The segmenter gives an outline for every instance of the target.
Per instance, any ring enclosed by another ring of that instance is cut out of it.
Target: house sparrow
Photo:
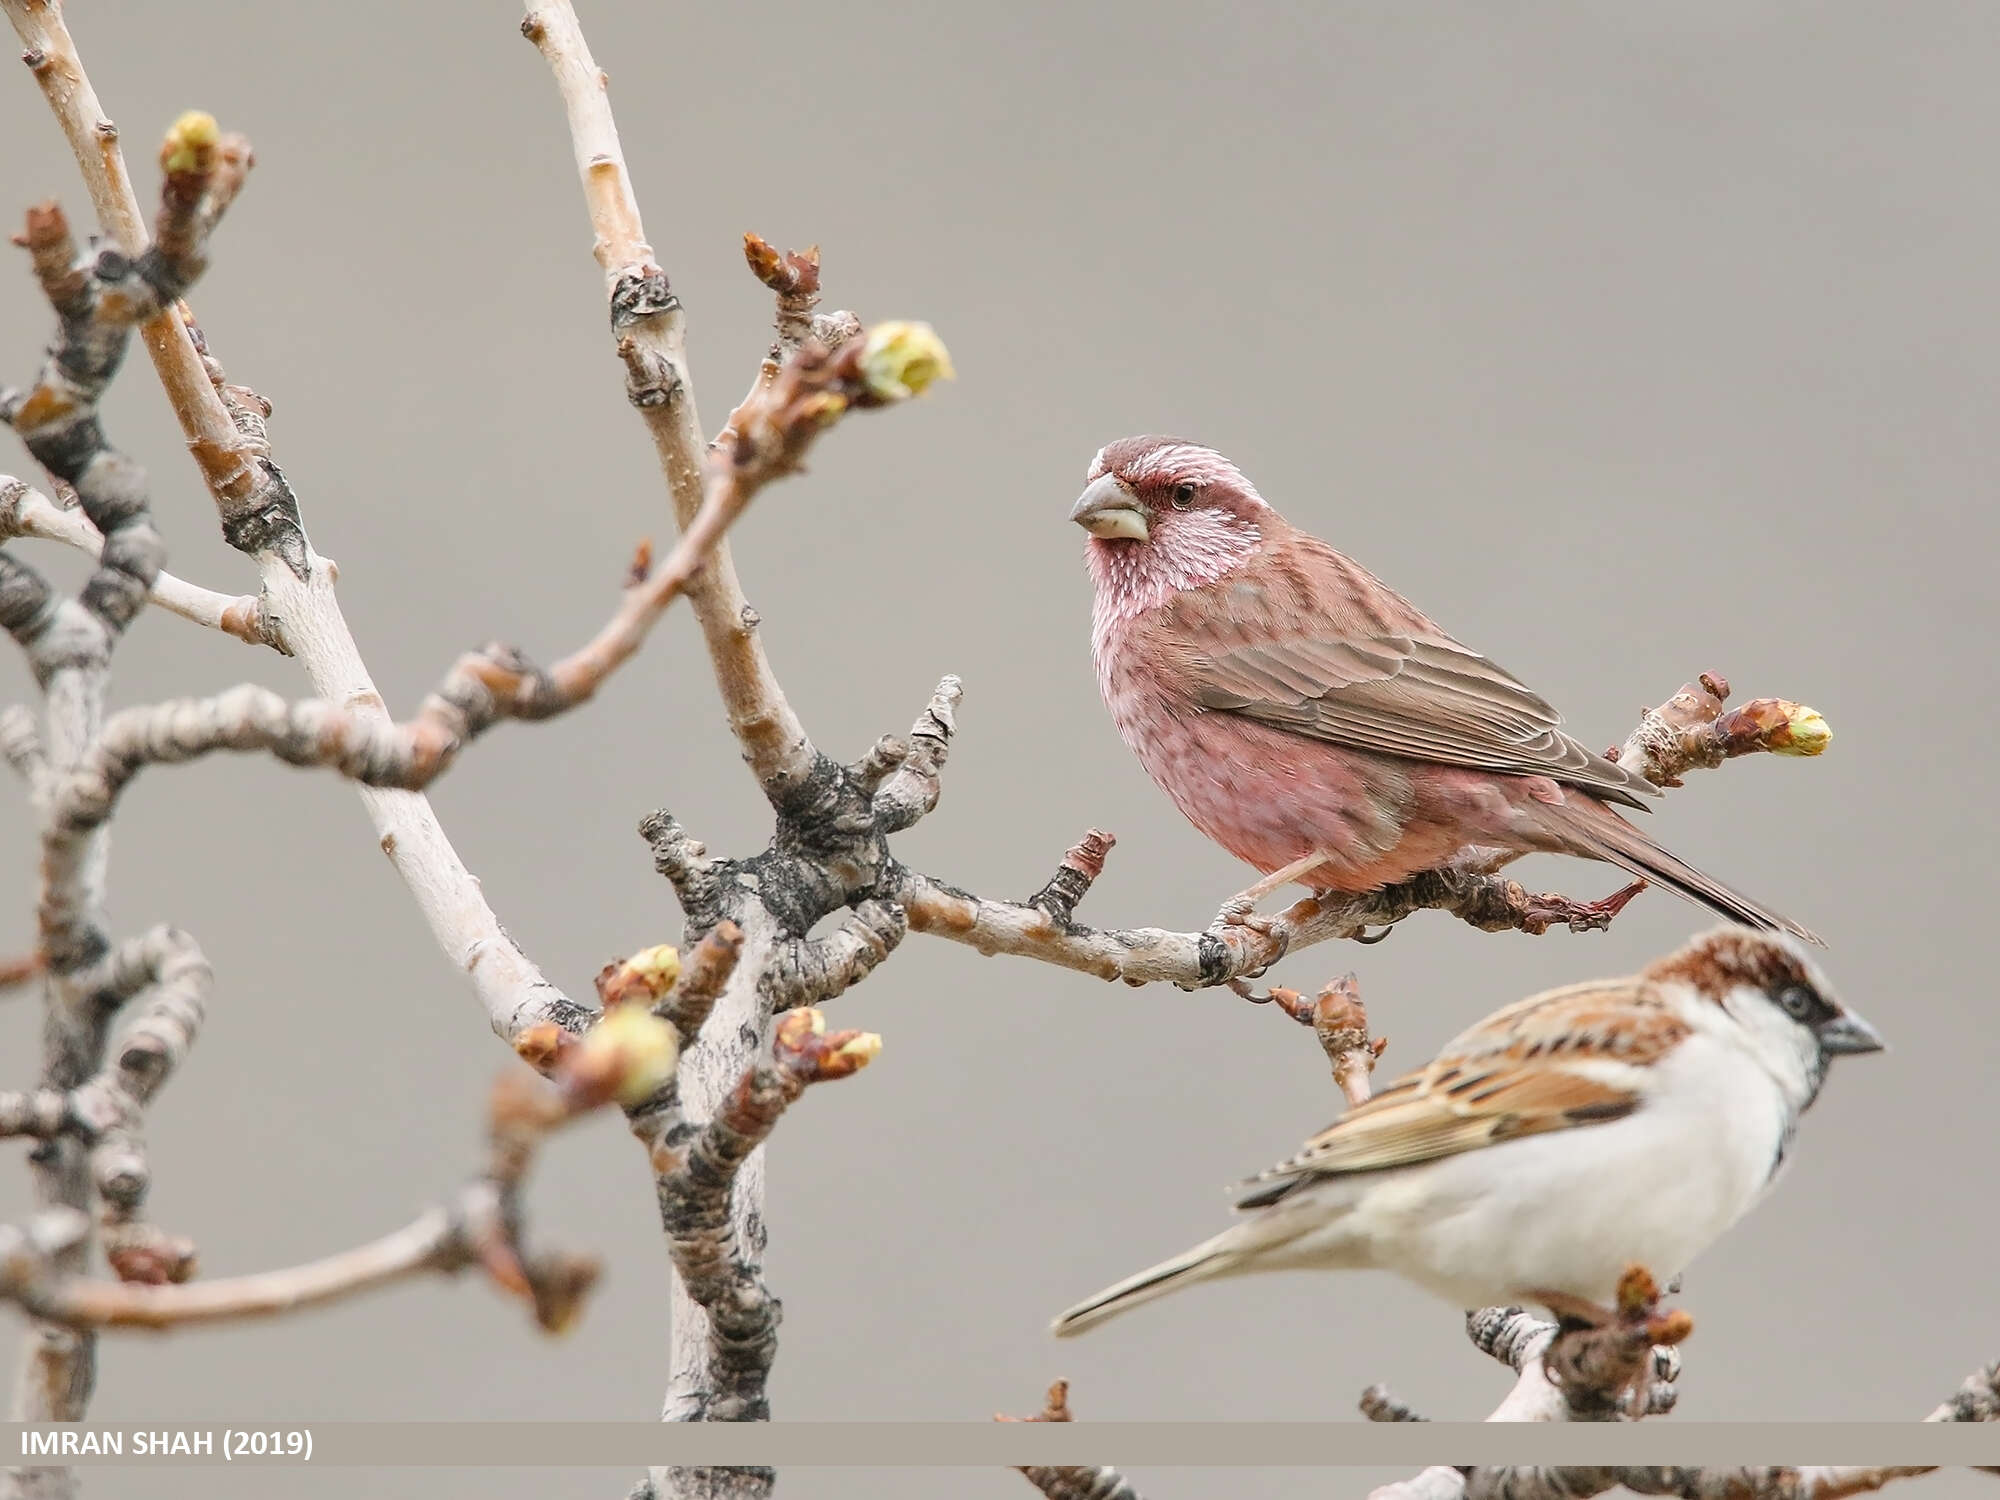
[[[1152,778],[1204,835],[1269,876],[1246,899],[1295,879],[1318,891],[1362,893],[1446,864],[1463,849],[1565,853],[1608,862],[1740,923],[1820,939],[1664,851],[1611,809],[1611,803],[1638,808],[1659,789],[1560,731],[1561,715],[1497,664],[1463,646],[1355,562],[1280,517],[1232,462],[1213,450],[1181,439],[1147,435],[1114,442],[1097,453],[1070,518],[1091,534],[1085,549],[1094,586],[1093,653],[1101,692],[1121,736]],[[1598,903],[1610,914],[1629,896]]]
[[[1838,1002],[1800,944],[1785,936],[1728,926],[1706,934],[1634,976],[1561,987],[1507,1006],[1460,1035],[1428,1066],[1397,1081],[1317,1135],[1294,1157],[1250,1181],[1257,1188],[1237,1204],[1255,1216],[1179,1256],[1117,1284],[1065,1312],[1053,1327],[1063,1337],[1193,1282],[1257,1271],[1293,1269],[1389,1269],[1462,1308],[1536,1302],[1573,1321],[1608,1322],[1620,1277],[1633,1264],[1676,1274],[1747,1211],[1773,1182],[1834,1055],[1881,1050],[1878,1033]]]

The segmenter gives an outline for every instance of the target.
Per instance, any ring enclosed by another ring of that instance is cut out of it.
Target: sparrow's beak
[[[1823,1051],[1829,1055],[1860,1054],[1885,1050],[1886,1044],[1877,1031],[1857,1014],[1847,1011],[1819,1028],[1817,1035]]]
[[[1070,514],[1070,519],[1097,537],[1106,539],[1119,538],[1143,542],[1149,538],[1149,526],[1146,511],[1132,490],[1113,475],[1106,474],[1091,482],[1079,497]]]

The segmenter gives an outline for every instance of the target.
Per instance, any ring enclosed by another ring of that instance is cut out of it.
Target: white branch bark
[[[251,595],[227,595],[189,583],[164,570],[157,575],[147,596],[151,603],[179,617],[251,644],[285,651],[281,636],[265,612],[261,598]],[[0,539],[23,536],[59,542],[96,559],[102,551],[103,537],[79,509],[64,509],[38,491],[9,475],[0,474]]]
[[[235,546],[252,554],[260,572],[266,616],[275,620],[284,645],[304,666],[316,695],[387,722],[387,712],[339,607],[331,564],[311,551],[288,484],[238,428],[184,322],[171,309],[141,325],[141,335]],[[566,998],[507,935],[422,794],[362,786],[360,794],[380,844],[448,958],[467,974],[495,1032],[510,1042],[538,1021],[574,1013]],[[4,5],[76,158],[105,235],[134,258],[148,243],[147,229],[112,125],[94,92],[64,21],[60,0],[4,0]]]

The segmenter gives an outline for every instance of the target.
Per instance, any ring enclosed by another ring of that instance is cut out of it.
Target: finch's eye
[[[1194,483],[1185,481],[1175,485],[1171,494],[1171,506],[1177,510],[1186,510],[1192,505],[1198,488]]]
[[[1823,1003],[1815,992],[1806,986],[1794,985],[1785,988],[1778,996],[1779,1003],[1788,1016],[1802,1023],[1810,1021],[1823,1007]]]

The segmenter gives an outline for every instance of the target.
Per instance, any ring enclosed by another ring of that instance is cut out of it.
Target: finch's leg
[[[1322,852],[1316,851],[1269,874],[1225,902],[1217,912],[1216,925],[1250,926],[1253,930],[1267,931],[1269,919],[1254,916],[1255,907],[1264,897],[1299,879],[1317,868],[1327,858]]]

